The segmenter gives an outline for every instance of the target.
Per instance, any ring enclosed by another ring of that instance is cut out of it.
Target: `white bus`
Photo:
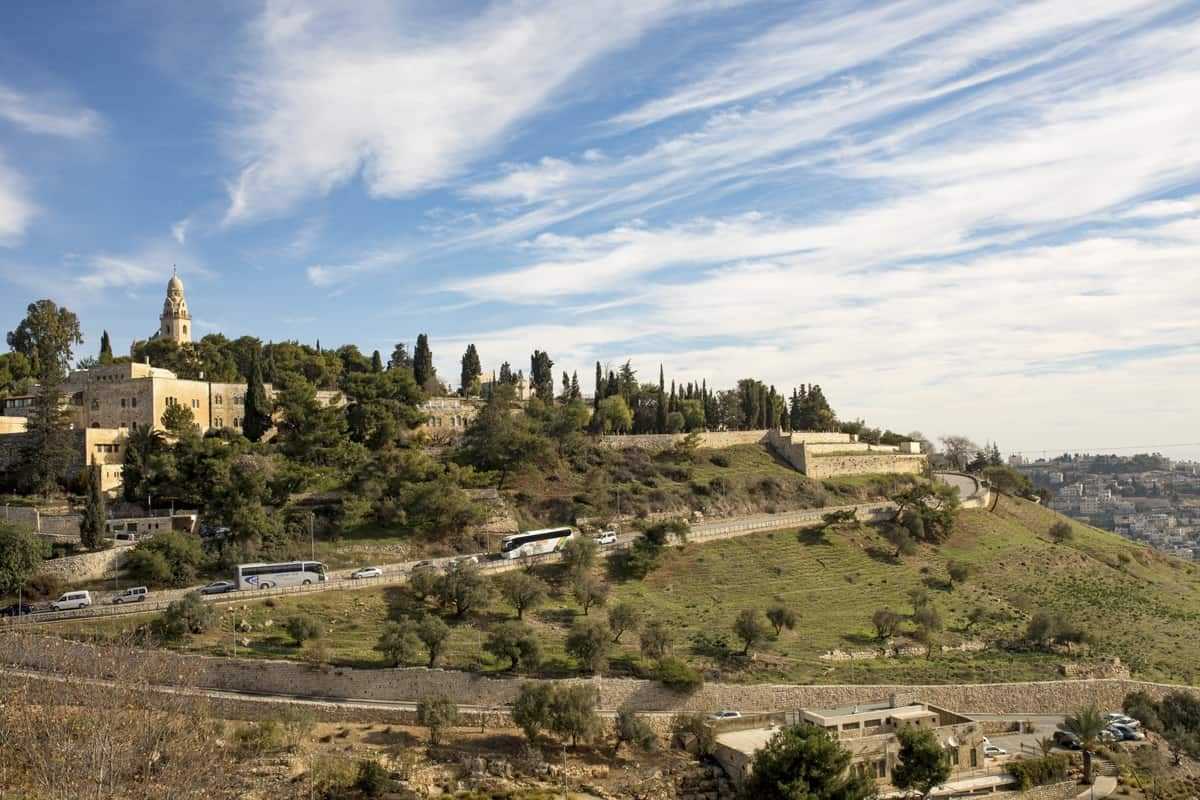
[[[569,527],[559,527],[528,531],[506,537],[502,540],[500,556],[504,559],[515,559],[527,556],[547,554],[555,551],[573,537],[574,531]]]
[[[290,586],[307,585],[327,580],[325,564],[313,561],[297,561],[293,562],[241,564],[237,569],[237,586],[239,590],[265,589]]]

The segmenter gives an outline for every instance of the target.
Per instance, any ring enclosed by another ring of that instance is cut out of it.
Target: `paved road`
[[[824,514],[837,510],[854,509],[861,519],[878,518],[894,507],[886,501],[772,514],[761,514],[693,523],[687,539],[697,542],[736,537],[758,532],[798,527],[819,523]],[[349,578],[352,569],[331,572],[329,580],[312,585],[272,589],[239,591],[204,597],[205,602],[221,604],[251,601],[279,595],[368,588],[374,586],[404,584],[418,560],[399,563],[380,565],[382,577],[353,580]],[[7,625],[45,624],[67,620],[117,616],[152,612],[161,610],[174,600],[200,587],[196,586],[183,589],[153,592],[150,598],[142,602],[116,606],[109,604],[107,596],[99,595],[93,607],[75,611],[38,613],[16,619],[8,618],[1,621]],[[519,568],[524,565],[515,560],[501,560],[489,553],[473,554],[483,560],[481,572],[496,573]],[[606,546],[601,549],[610,552],[627,548],[638,536],[634,533],[620,535],[616,544]],[[535,562],[555,562],[559,557],[557,553],[534,557]],[[468,556],[455,556],[431,560],[437,566]]]

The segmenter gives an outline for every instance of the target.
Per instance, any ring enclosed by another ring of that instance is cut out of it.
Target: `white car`
[[[995,745],[989,744],[984,745],[984,753],[986,758],[995,758],[1001,756],[1008,755],[1008,751]]]
[[[89,591],[83,590],[81,591],[73,591],[65,593],[52,603],[50,607],[52,611],[59,611],[80,609],[92,606],[92,599]]]
[[[382,577],[382,570],[378,567],[364,567],[354,571],[350,576],[351,579],[356,579],[375,578]]]
[[[1119,724],[1134,728],[1140,727],[1140,721],[1121,713],[1112,713],[1104,715],[1106,724]]]
[[[724,720],[737,719],[743,717],[740,712],[729,710],[721,710],[708,715],[708,718],[712,720]]]
[[[603,531],[594,538],[597,545],[604,546],[615,544],[617,541],[617,535],[615,531],[610,530],[608,531]]]
[[[126,589],[111,598],[111,604],[115,605],[133,602],[141,602],[145,601],[148,595],[148,587],[140,586]]]

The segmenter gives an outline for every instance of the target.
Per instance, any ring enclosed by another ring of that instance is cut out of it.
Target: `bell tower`
[[[191,342],[191,318],[184,295],[183,283],[173,268],[173,274],[168,283],[166,296],[160,320],[160,326],[158,337],[172,340],[179,344]]]

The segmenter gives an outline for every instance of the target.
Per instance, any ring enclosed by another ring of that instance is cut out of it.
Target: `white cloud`
[[[93,110],[58,101],[47,95],[30,95],[0,83],[0,119],[16,125],[31,133],[77,139],[85,138],[94,135],[102,130],[102,118]]]
[[[238,222],[283,211],[309,196],[323,194],[361,174],[372,196],[394,197],[436,186],[457,174],[521,120],[538,111],[573,75],[599,56],[627,44],[683,5],[679,0],[603,0],[599,2],[547,5],[498,2],[469,22],[441,25],[436,34],[416,35],[414,21],[381,4],[290,3],[270,6],[250,31],[256,52],[245,67],[237,101],[244,115],[233,144],[243,168],[229,186],[230,202],[226,222]]]
[[[94,255],[86,260],[88,272],[75,276],[75,282],[82,290],[97,291],[116,288],[129,289],[160,284],[165,288],[174,268],[185,282],[195,277],[212,277],[213,273],[187,251],[173,243],[163,241],[149,242],[133,252],[120,254],[102,253]]]
[[[27,193],[24,180],[5,164],[2,151],[0,151],[0,246],[11,246],[18,241],[36,212],[36,208]]]
[[[171,226],[171,233],[172,237],[178,244],[182,245],[186,244],[187,235],[191,224],[191,218],[187,217],[178,221]]]

